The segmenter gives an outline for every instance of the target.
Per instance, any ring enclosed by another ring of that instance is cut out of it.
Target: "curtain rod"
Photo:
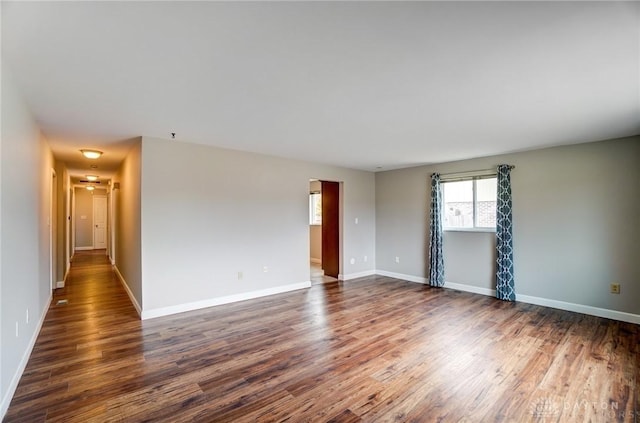
[[[450,179],[463,178],[467,177],[482,176],[486,176],[497,175],[497,167],[495,168],[478,170],[458,172],[446,173],[440,173],[441,178]],[[515,165],[510,165],[510,169],[515,169]]]

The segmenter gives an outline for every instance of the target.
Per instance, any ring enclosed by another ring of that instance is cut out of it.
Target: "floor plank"
[[[299,422],[418,422],[637,421],[639,417],[640,326],[526,304],[502,302],[489,297],[419,285],[377,275],[352,281],[315,284],[309,289],[141,322],[102,251],[85,251],[75,255],[66,288],[57,290],[28,364],[7,413],[4,422],[102,422],[106,421]],[[68,299],[68,305],[57,305],[59,299]]]

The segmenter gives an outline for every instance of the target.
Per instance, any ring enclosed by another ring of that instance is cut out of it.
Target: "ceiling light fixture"
[[[86,158],[91,159],[98,159],[103,153],[103,152],[98,150],[84,149],[80,149],[81,152]]]
[[[96,188],[93,186],[87,186],[86,189],[90,191],[92,191]]]
[[[87,180],[90,181],[97,181],[99,177],[95,175],[85,175]]]

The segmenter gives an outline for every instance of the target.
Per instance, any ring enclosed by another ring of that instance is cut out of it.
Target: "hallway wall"
[[[0,146],[0,221],[1,225],[0,260],[0,394],[2,399],[0,415],[4,415],[25,366],[50,302],[51,295],[50,276],[50,227],[49,223],[51,178],[51,170],[54,165],[53,156],[13,79],[9,70],[3,62],[1,70],[1,99],[2,109],[1,114],[2,126]]]
[[[141,233],[141,165],[142,145],[140,139],[130,150],[113,180],[114,184],[119,184],[119,188],[113,188],[112,193],[116,205],[115,214],[115,268],[125,283],[125,287],[134,299],[134,305],[140,314],[143,305],[141,263],[142,246]]]
[[[67,228],[70,223],[67,219],[68,214],[67,203],[69,200],[69,175],[66,167],[63,162],[55,161],[55,168],[57,175],[57,190],[58,194],[57,209],[57,222],[56,226],[57,232],[56,239],[57,243],[55,248],[56,252],[57,265],[56,282],[63,282],[68,268],[69,259],[66,246],[67,240]]]
[[[89,249],[93,248],[93,197],[92,192],[80,187],[74,188],[75,196],[75,249]]]

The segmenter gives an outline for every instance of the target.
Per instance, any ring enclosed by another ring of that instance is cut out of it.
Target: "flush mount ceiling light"
[[[92,191],[96,188],[93,186],[87,186],[86,189],[90,191]]]
[[[95,175],[85,175],[86,179],[89,181],[97,181],[99,177]]]
[[[81,152],[86,158],[91,159],[98,159],[103,153],[102,151],[87,149],[80,149]]]

